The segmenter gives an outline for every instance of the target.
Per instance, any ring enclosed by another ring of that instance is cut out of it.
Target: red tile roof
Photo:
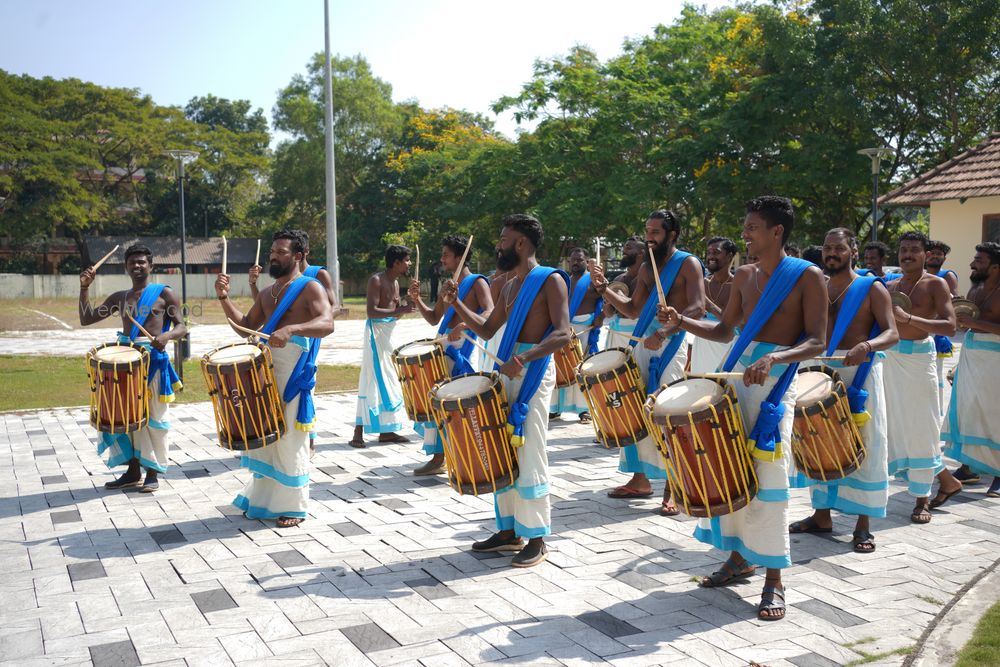
[[[928,207],[931,201],[992,196],[1000,196],[1000,132],[996,132],[973,148],[917,177],[904,185],[879,198],[879,205],[896,206],[913,206]]]

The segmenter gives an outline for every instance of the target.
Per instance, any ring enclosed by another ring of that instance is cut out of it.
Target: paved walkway
[[[0,414],[0,554],[6,571],[0,580],[0,657],[17,664],[220,664],[447,665],[747,665],[751,660],[773,666],[841,664],[880,654],[872,664],[896,665],[954,593],[995,559],[1000,546],[999,501],[984,498],[982,485],[961,493],[924,527],[909,524],[910,498],[894,485],[889,519],[874,522],[879,548],[873,556],[850,553],[851,519],[837,516],[834,536],[794,536],[794,567],[786,571],[790,610],[786,620],[767,624],[754,619],[762,578],[721,591],[698,589],[692,579],[714,570],[725,555],[691,539],[692,520],[659,518],[656,500],[626,502],[607,499],[605,491],[625,478],[616,472],[616,454],[591,443],[593,432],[573,421],[553,423],[550,442],[556,536],[550,540],[550,561],[528,571],[509,568],[509,557],[470,553],[469,544],[492,531],[492,497],[457,496],[440,478],[414,479],[407,472],[424,458],[416,444],[352,449],[345,445],[354,412],[353,394],[319,397],[320,449],[312,479],[310,518],[301,527],[284,531],[244,518],[228,504],[247,479],[233,455],[215,445],[209,404],[185,405],[173,410],[172,466],[158,493],[106,492],[100,487],[112,477],[95,452],[85,409]],[[796,493],[791,518],[808,514],[803,492]]]

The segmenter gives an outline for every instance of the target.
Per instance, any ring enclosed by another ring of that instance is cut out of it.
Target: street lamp
[[[894,150],[888,147],[876,147],[858,150],[857,153],[870,158],[873,183],[872,210],[872,234],[871,238],[872,242],[877,241],[877,217],[878,181],[880,170],[880,163],[882,159],[887,159],[894,154]]]
[[[182,309],[182,320],[186,322],[187,309],[186,300],[186,231],[183,180],[184,176],[184,165],[194,161],[198,156],[197,152],[186,150],[175,149],[169,150],[164,153],[177,161],[179,193],[179,203],[181,231]],[[189,333],[175,350],[176,367],[182,382],[183,380],[183,361],[190,356],[190,344]]]

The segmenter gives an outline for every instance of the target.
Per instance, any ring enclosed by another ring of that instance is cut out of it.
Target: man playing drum
[[[625,242],[623,246],[621,259],[618,266],[625,271],[611,278],[611,283],[619,282],[627,287],[627,294],[631,294],[634,289],[637,278],[645,257],[647,247],[642,236],[633,236]],[[629,340],[627,336],[631,334],[635,327],[636,319],[625,317],[608,301],[604,301],[603,314],[608,324],[608,332],[606,340],[605,349],[629,347]]]
[[[729,300],[733,279],[731,268],[737,249],[733,241],[724,237],[710,238],[707,244],[705,265],[709,273],[705,278],[706,302],[706,321],[718,322]],[[695,336],[691,346],[691,363],[690,368],[692,373],[705,373],[715,371],[724,359],[729,347],[728,343],[718,342]]]
[[[994,479],[987,492],[987,496],[1000,497],[1000,410],[996,410],[996,384],[1000,369],[1000,269],[1000,243],[988,242],[976,246],[971,278],[974,284],[967,297],[979,310],[978,316],[967,309],[957,316],[958,328],[968,330],[964,337],[949,405],[945,414],[941,437],[947,444],[945,453],[963,464],[968,470],[966,477],[982,472],[994,475]],[[943,473],[940,477],[943,486],[945,481]]]
[[[409,442],[408,438],[396,433],[407,421],[400,382],[394,371],[391,355],[393,350],[392,333],[399,318],[415,310],[414,304],[401,305],[398,279],[408,273],[410,268],[410,249],[400,245],[389,245],[385,254],[386,270],[370,276],[367,287],[367,317],[362,342],[362,363],[360,376],[355,429],[350,445],[356,448],[365,448],[363,433],[379,434],[378,442]]]
[[[662,322],[714,340],[731,340],[735,326],[745,323],[722,369],[732,371],[738,364],[744,368],[742,381],[735,386],[749,442],[755,443],[752,453],[759,487],[756,497],[745,507],[727,515],[699,520],[695,533],[696,539],[732,553],[720,569],[701,581],[703,587],[723,586],[750,576],[758,564],[768,568],[757,616],[762,620],[777,620],[785,617],[784,589],[781,580],[781,569],[791,566],[790,543],[787,527],[790,447],[795,401],[794,375],[798,363],[821,354],[826,336],[828,303],[823,275],[818,268],[807,261],[786,256],[783,249],[794,227],[794,212],[790,200],[781,197],[763,196],[748,202],[742,237],[749,253],[757,257],[757,263],[740,267],[735,273],[731,297],[719,323],[688,317],[669,306],[657,315]]]
[[[529,567],[545,561],[547,553],[543,537],[551,533],[551,512],[546,445],[548,408],[555,383],[555,371],[551,356],[569,342],[568,278],[564,273],[539,265],[534,253],[544,238],[541,224],[529,215],[517,214],[505,217],[496,252],[499,270],[515,272],[501,293],[495,309],[488,318],[475,313],[457,298],[458,287],[454,281],[447,281],[442,289],[442,299],[451,304],[468,327],[485,339],[492,338],[505,320],[507,325],[497,353],[510,409],[508,423],[517,452],[519,475],[515,483],[495,493],[497,532],[488,539],[473,544],[472,549],[479,552],[518,551],[511,562],[514,567]]]
[[[928,504],[933,477],[943,469],[939,444],[940,428],[940,413],[935,346],[931,334],[950,336],[955,332],[955,316],[948,287],[944,279],[928,273],[924,270],[927,238],[919,232],[909,231],[900,236],[898,257],[904,276],[887,284],[894,301],[893,311],[901,341],[887,351],[883,370],[888,420],[888,472],[907,481],[909,493],[917,499],[910,518],[913,523],[926,524],[931,520]],[[942,476],[939,496],[930,507],[934,507],[961,490],[961,484],[945,471],[946,475]]]
[[[124,250],[125,268],[132,281],[132,289],[112,293],[96,310],[89,302],[89,288],[96,276],[95,268],[89,267],[80,274],[79,314],[81,326],[87,326],[116,315],[121,316],[123,327],[117,342],[124,344],[131,342],[149,349],[150,361],[148,382],[154,390],[149,403],[149,419],[147,425],[132,433],[101,433],[97,453],[109,452],[108,468],[127,463],[128,468],[122,476],[104,485],[108,490],[136,487],[142,492],[150,493],[158,489],[158,473],[166,472],[168,457],[167,433],[169,428],[167,416],[169,403],[174,400],[174,390],[181,387],[165,346],[171,341],[182,339],[187,333],[177,295],[168,286],[150,283],[153,261],[150,249],[144,245],[136,244]],[[140,326],[155,337],[151,340],[140,334]],[[142,468],[146,469],[146,478],[142,481]],[[140,324],[135,326],[129,315]]]
[[[333,315],[328,295],[316,279],[302,276],[299,268],[304,248],[301,235],[285,229],[274,234],[270,252],[269,273],[276,282],[259,294],[245,315],[229,300],[230,276],[220,273],[215,283],[216,293],[227,318],[245,328],[259,330],[268,337],[278,391],[282,398],[287,430],[281,438],[266,447],[245,451],[240,464],[253,474],[244,490],[232,501],[248,518],[277,519],[277,527],[293,527],[304,521],[308,510],[309,482],[309,464],[308,431],[312,429],[314,420],[312,392],[315,382],[315,355],[318,350],[318,340],[334,331]]]
[[[948,245],[940,241],[928,240],[925,263],[925,270],[929,273],[945,280],[952,297],[957,297],[959,293],[958,275],[953,269],[942,269],[943,265],[951,249]],[[939,404],[942,416],[945,408],[944,401],[946,374],[944,368],[944,359],[953,357],[953,346],[951,338],[947,336],[935,335],[934,340],[936,352],[936,365],[939,393]]]
[[[451,360],[452,376],[478,371],[473,361],[475,349],[473,342],[462,337],[464,326],[454,310],[442,300],[438,300],[431,309],[421,299],[419,280],[413,279],[410,284],[408,295],[426,321],[432,325],[440,325],[438,335],[448,335],[449,343],[446,352]],[[443,239],[440,259],[442,270],[450,273],[459,284],[458,290],[462,301],[471,310],[488,317],[493,309],[493,300],[490,293],[488,280],[480,274],[473,274],[468,267],[468,258],[459,275],[455,275],[468,246],[468,238],[461,236],[448,236]],[[413,474],[418,476],[438,474],[444,469],[445,458],[441,436],[433,422],[427,422],[417,426],[424,429],[424,452],[432,455],[431,460],[414,470]],[[472,332],[466,333],[474,339]]]
[[[795,486],[809,486],[814,513],[811,517],[792,523],[788,531],[792,533],[832,533],[831,509],[858,515],[852,541],[854,551],[866,554],[875,550],[874,536],[870,533],[870,517],[885,518],[888,498],[887,446],[885,403],[880,355],[874,353],[888,349],[897,343],[899,338],[892,312],[889,292],[875,276],[861,277],[852,270],[857,252],[855,232],[845,228],[835,228],[827,233],[823,247],[823,261],[828,280],[829,315],[827,337],[827,354],[846,357],[843,362],[832,362],[827,365],[836,369],[847,387],[852,416],[859,428],[866,450],[866,457],[859,468],[843,478],[822,482],[809,480]]]
[[[586,251],[581,248],[575,248],[569,253],[570,283],[569,311],[571,325],[576,333],[581,336],[584,357],[597,352],[600,333],[604,321],[602,300],[591,281],[591,273],[587,270],[588,260]],[[580,423],[590,423],[591,419],[586,400],[578,384],[574,381],[570,386],[557,388],[553,391],[549,419],[556,419],[563,412],[578,414]]]
[[[638,347],[635,340],[629,341],[635,348],[635,359],[646,387],[646,394],[652,394],[661,385],[682,378],[687,355],[684,344],[685,333],[673,327],[663,327],[655,318],[658,300],[655,271],[660,277],[666,303],[690,318],[700,319],[705,315],[703,269],[697,257],[675,248],[680,232],[680,220],[673,211],[657,210],[649,215],[646,222],[646,242],[657,264],[652,266],[647,252],[631,295],[627,298],[607,288],[609,282],[600,270],[596,271],[595,284],[599,293],[617,310],[627,317],[638,318],[632,336],[644,340]],[[609,492],[611,498],[647,498],[653,496],[650,479],[666,479],[665,462],[651,434],[638,442],[621,448],[619,471],[634,474],[627,483]],[[668,516],[677,514],[677,510],[670,498],[669,484],[665,486],[660,513]]]

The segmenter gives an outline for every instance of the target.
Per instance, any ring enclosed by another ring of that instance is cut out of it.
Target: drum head
[[[94,356],[99,362],[114,363],[130,363],[141,359],[141,352],[135,348],[121,345],[112,345],[99,348],[95,351]]]
[[[482,393],[488,389],[492,385],[492,381],[491,377],[480,375],[472,375],[452,380],[441,385],[432,391],[438,400],[453,400],[473,397]]]
[[[397,355],[400,357],[410,357],[421,356],[432,352],[439,347],[435,344],[424,341],[418,341],[401,346],[397,351]]]
[[[627,355],[621,351],[612,349],[599,352],[587,357],[582,363],[579,370],[582,375],[589,376],[595,376],[620,367],[626,363]]]
[[[208,360],[210,363],[219,365],[237,363],[254,359],[262,354],[261,350],[257,346],[249,344],[237,344],[215,350],[209,353]]]
[[[655,403],[652,411],[654,415],[669,416],[702,410],[706,408],[722,395],[724,390],[720,384],[711,380],[702,378],[695,378],[675,383],[661,390],[656,396]]]
[[[804,408],[821,402],[833,392],[834,380],[829,374],[818,371],[804,371],[797,374],[797,395],[796,406]]]

